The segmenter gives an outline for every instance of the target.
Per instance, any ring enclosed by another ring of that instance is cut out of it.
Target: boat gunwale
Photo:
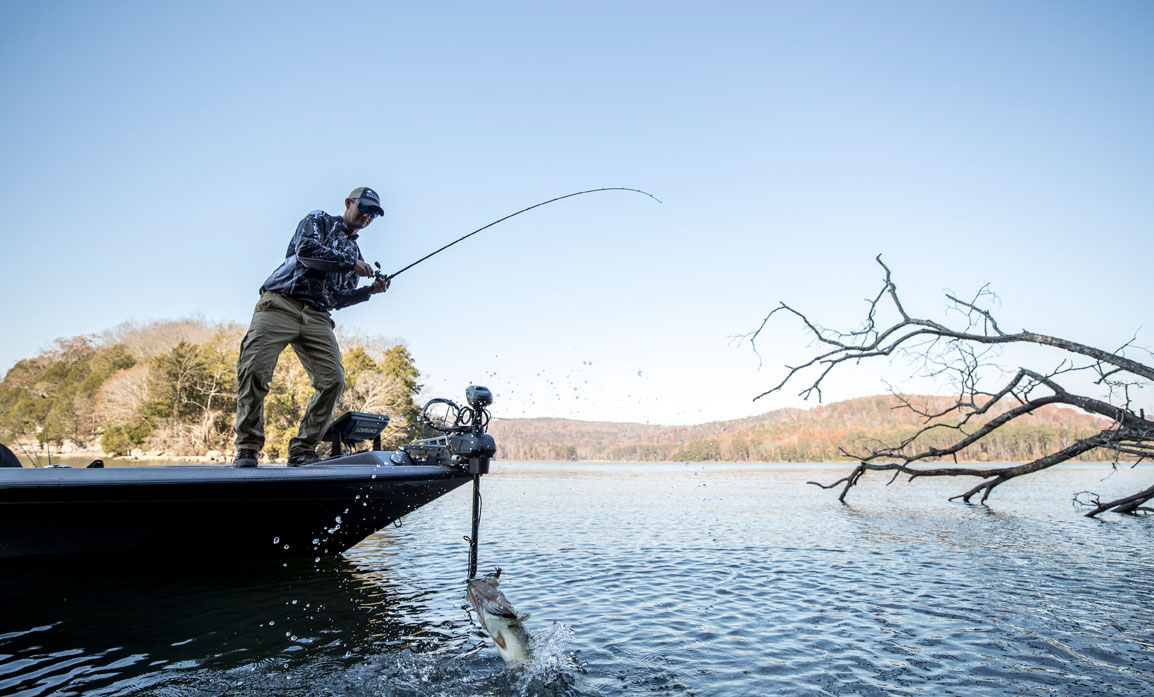
[[[264,483],[282,485],[297,483],[320,484],[372,483],[376,481],[413,481],[470,477],[462,468],[442,465],[321,464],[298,467],[273,466],[252,468],[236,468],[226,465],[155,465],[132,467],[92,468],[48,468],[0,470],[0,492],[25,490],[68,488],[144,487],[157,488],[215,485],[247,485]]]

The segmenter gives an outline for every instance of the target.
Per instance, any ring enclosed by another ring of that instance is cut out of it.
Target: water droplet
[[[273,542],[274,545],[279,543],[280,542],[280,538],[278,537],[274,537]]]

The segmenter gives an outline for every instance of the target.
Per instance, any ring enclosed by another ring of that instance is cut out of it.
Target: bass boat
[[[0,559],[127,553],[188,557],[317,556],[340,553],[407,514],[470,481],[474,483],[474,541],[479,509],[479,480],[497,451],[493,438],[485,432],[492,395],[486,388],[471,385],[466,393],[470,406],[460,407],[447,399],[434,399],[422,410],[422,422],[444,434],[389,451],[381,451],[379,434],[389,420],[383,415],[349,412],[334,422],[325,437],[332,443],[333,457],[302,467],[262,466],[252,468],[212,465],[106,467],[98,460],[84,469],[64,466],[21,467],[8,452],[8,467],[0,467]],[[344,454],[347,447],[372,439],[374,449]]]

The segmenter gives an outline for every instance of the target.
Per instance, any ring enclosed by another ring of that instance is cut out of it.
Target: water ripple
[[[830,466],[621,466],[500,465],[486,478],[481,567],[503,566],[502,588],[521,612],[528,612],[538,658],[526,670],[508,670],[463,606],[469,492],[456,492],[408,517],[404,526],[380,532],[336,561],[224,569],[66,569],[7,574],[0,583],[9,612],[0,628],[0,695],[59,695],[555,695],[562,697],[629,695],[1154,695],[1154,562],[1148,557],[1154,521],[1120,516],[1092,522],[1029,487],[1011,487],[989,508],[947,502],[954,485],[944,482],[895,489],[868,482],[847,506],[805,482],[838,471]],[[1074,467],[1047,474],[1046,487],[1080,491],[1087,472]]]

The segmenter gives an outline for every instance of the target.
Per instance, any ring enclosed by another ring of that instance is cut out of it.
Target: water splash
[[[547,694],[557,694],[558,689],[571,690],[563,693],[568,694],[577,687],[577,676],[581,674],[582,670],[570,648],[574,640],[574,634],[571,626],[556,622],[547,628],[531,633],[532,659],[515,671],[517,678],[516,685],[518,694],[525,696]]]

